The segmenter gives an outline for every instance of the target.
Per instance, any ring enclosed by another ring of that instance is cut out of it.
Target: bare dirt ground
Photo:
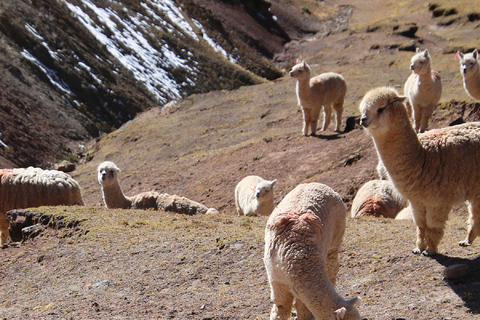
[[[268,319],[270,307],[268,284],[262,260],[266,217],[236,217],[232,194],[236,183],[245,175],[256,174],[269,179],[278,179],[274,198],[277,204],[296,184],[315,181],[325,183],[339,192],[348,207],[360,185],[376,176],[377,157],[371,139],[358,127],[348,133],[321,132],[318,137],[301,137],[301,114],[296,105],[293,80],[286,76],[278,80],[233,91],[222,91],[190,96],[167,110],[152,109],[100,140],[91,143],[92,158],[80,166],[73,174],[83,188],[87,208],[41,208],[36,211],[82,221],[78,229],[47,229],[41,236],[3,249],[0,255],[0,318],[13,319]],[[477,243],[467,249],[457,246],[466,234],[466,206],[454,208],[438,255],[431,258],[413,255],[415,228],[413,222],[378,219],[348,220],[336,290],[345,298],[363,297],[358,309],[364,319],[480,319],[480,263]],[[349,86],[343,119],[357,115],[358,104],[366,91],[380,85],[391,85],[401,91],[407,77],[411,51],[399,51],[398,46],[412,42],[432,52],[434,66],[442,75],[444,92],[430,127],[442,127],[461,117],[465,121],[478,120],[478,107],[463,90],[457,62],[447,48],[470,45],[468,38],[479,23],[459,23],[466,14],[458,4],[457,23],[439,27],[439,21],[448,21],[448,17],[433,18],[426,1],[413,1],[404,3],[377,1],[365,2],[344,0],[334,4],[350,6],[353,10],[347,28],[306,40],[296,40],[276,59],[279,66],[289,69],[295,58],[307,59],[315,72],[334,71],[344,74]],[[104,159],[113,161],[122,169],[121,184],[127,195],[150,190],[179,194],[217,208],[220,215],[191,217],[151,211],[107,210],[103,208],[95,169]],[[460,263],[468,265],[469,271],[465,277],[448,281],[442,278],[443,268]],[[416,37],[410,38],[392,32],[414,21],[419,27]]]

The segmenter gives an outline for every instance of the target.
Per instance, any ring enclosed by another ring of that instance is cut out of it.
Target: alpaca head
[[[418,48],[417,48],[416,52],[418,52],[412,57],[411,62],[411,64],[410,68],[414,73],[419,75],[430,74],[431,72],[431,60],[428,49],[427,49],[423,51]]]
[[[98,175],[98,179],[99,183],[103,186],[109,186],[113,184],[118,183],[117,178],[117,174],[120,170],[114,163],[109,161],[105,161],[100,164],[97,169]]]
[[[463,76],[467,77],[479,71],[479,68],[478,53],[476,49],[471,53],[464,54],[460,52],[457,52],[457,56],[461,57],[460,58],[460,70]]]
[[[267,199],[267,197],[271,197],[273,194],[273,188],[277,180],[276,179],[271,181],[266,180],[260,181],[257,185],[255,189],[255,193],[256,197],[260,202],[261,200],[262,199]]]
[[[404,96],[399,96],[397,91],[393,88],[387,87],[381,87],[372,90],[367,93],[363,99],[359,107],[361,115],[360,123],[374,137],[387,132],[393,127],[397,126],[400,122],[404,122],[410,125],[406,109],[403,102],[407,98]]]
[[[310,79],[310,73],[311,71],[309,65],[304,61],[298,61],[298,59],[296,65],[292,68],[290,72],[290,76],[298,80]]]

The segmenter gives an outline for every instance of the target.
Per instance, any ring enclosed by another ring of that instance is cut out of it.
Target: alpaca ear
[[[473,56],[476,60],[478,56],[478,52],[476,48],[473,52]]]
[[[407,98],[407,96],[399,96],[395,98],[394,101],[395,102],[404,102]]]
[[[296,61],[295,65],[298,65],[300,62],[299,58],[298,60],[297,58]]]
[[[276,184],[277,180],[278,179],[273,179],[275,180],[271,181],[271,185],[272,187]]]
[[[416,49],[416,53],[420,53],[421,51],[421,49],[417,47]]]
[[[462,61],[464,56],[462,52],[458,51],[457,52],[455,56],[455,59],[456,61],[459,56]]]
[[[424,53],[424,57],[427,58],[429,57],[429,53],[428,49],[425,49]]]
[[[344,319],[344,317],[346,313],[346,309],[347,308],[343,307],[339,309],[338,309],[334,312],[336,320],[340,320]]]

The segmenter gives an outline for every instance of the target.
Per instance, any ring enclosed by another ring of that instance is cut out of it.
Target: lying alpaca
[[[131,197],[125,196],[122,191],[118,182],[117,175],[120,170],[113,162],[105,161],[98,166],[98,180],[102,187],[103,200],[107,208],[111,209],[116,208],[127,209],[131,208],[138,209],[153,209],[157,210],[162,209],[166,211],[192,215],[197,213],[206,214],[218,213],[216,209],[207,207],[199,203],[186,198],[175,195],[161,194],[152,191],[141,193]]]

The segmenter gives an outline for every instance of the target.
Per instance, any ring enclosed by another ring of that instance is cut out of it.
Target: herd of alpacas
[[[376,88],[366,94],[360,104],[360,124],[372,138],[379,158],[378,171],[379,179],[370,181],[360,188],[352,204],[351,218],[370,216],[400,219],[413,219],[417,227],[416,247],[412,253],[427,255],[436,254],[448,216],[454,205],[468,201],[469,225],[465,240],[460,242],[461,247],[471,245],[480,232],[480,122],[473,122],[446,128],[427,130],[429,119],[441,96],[442,86],[440,74],[431,69],[431,57],[428,51],[418,49],[411,61],[411,74],[405,83],[403,96],[391,87]],[[238,215],[256,215],[269,216],[265,231],[264,263],[271,291],[272,308],[270,319],[290,319],[292,306],[296,309],[298,319],[328,319],[345,320],[362,319],[355,306],[360,299],[343,300],[334,289],[339,268],[339,252],[346,226],[347,210],[339,194],[322,183],[308,183],[297,185],[274,209],[274,187],[277,181],[252,175],[240,180],[234,191],[235,204]],[[8,210],[41,206],[70,205],[84,205],[79,184],[66,173],[30,167],[26,169],[0,169],[0,245],[6,245],[9,239],[9,222],[6,214]],[[303,135],[316,135],[317,125],[322,107],[324,116],[322,132],[328,128],[334,110],[336,120],[335,131],[340,131],[342,112],[347,86],[342,75],[330,71],[311,78],[311,69],[305,61],[298,61],[289,74],[295,79],[298,102],[303,114]],[[110,160],[98,165],[97,172],[105,206],[109,209],[114,208],[154,209],[190,215],[197,214],[216,214],[217,210],[184,197],[154,192],[147,192],[125,197],[118,180],[119,168]],[[478,51],[465,54],[458,52],[455,59],[459,58],[466,92],[476,100],[480,100],[480,76]],[[471,170],[462,170],[466,165]]]

